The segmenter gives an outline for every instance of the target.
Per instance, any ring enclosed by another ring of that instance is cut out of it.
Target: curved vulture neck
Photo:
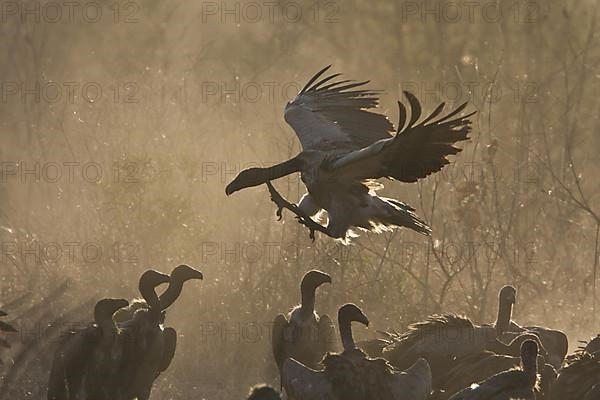
[[[499,334],[501,334],[509,330],[511,316],[512,312],[512,306],[513,306],[512,302],[508,301],[504,299],[500,298],[496,323],[496,328]]]
[[[155,288],[150,285],[144,285],[139,288],[140,293],[148,305],[148,307],[152,310],[160,309],[160,302],[157,294]]]
[[[184,284],[183,280],[178,280],[172,279],[164,293],[160,296],[159,300],[160,304],[160,311],[164,310],[173,304],[179,297],[182,291],[183,285]]]
[[[352,350],[356,348],[355,342],[353,336],[351,325],[351,320],[342,316],[338,320],[339,325],[340,333],[344,350],[344,351],[348,351]]]

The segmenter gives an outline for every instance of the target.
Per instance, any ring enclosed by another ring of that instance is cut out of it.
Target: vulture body
[[[320,363],[326,352],[335,350],[335,327],[331,319],[326,315],[319,316],[315,311],[315,293],[317,288],[325,283],[331,283],[331,278],[328,274],[315,270],[311,270],[305,274],[301,282],[301,304],[293,308],[287,317],[280,313],[274,320],[272,331],[272,350],[277,365],[280,370],[284,361],[288,358],[292,358],[312,368],[320,368]]]
[[[383,186],[376,179],[387,178],[405,182],[414,182],[440,170],[449,163],[447,156],[459,153],[461,149],[454,147],[455,143],[467,140],[471,122],[468,118],[473,114],[456,117],[466,107],[466,103],[448,114],[438,118],[443,109],[444,103],[420,122],[421,106],[413,94],[404,91],[410,105],[410,118],[407,124],[407,108],[398,102],[400,115],[396,135],[391,135],[395,128],[386,116],[368,110],[377,107],[379,91],[364,89],[366,82],[334,81],[340,74],[323,77],[330,65],[312,77],[297,97],[286,105],[284,118],[294,130],[302,147],[302,152],[289,160],[269,168],[250,168],[242,171],[226,188],[227,195],[248,187],[267,184],[281,216],[281,209],[286,208],[295,213],[303,224],[309,228],[313,239],[315,229],[346,244],[353,235],[352,228],[378,232],[398,227],[406,227],[425,235],[431,234],[428,225],[417,216],[413,208],[397,200],[378,196],[375,191]],[[300,171],[302,180],[308,190],[297,206],[287,202],[273,188],[269,181]],[[310,218],[325,210],[329,220],[325,228]]]
[[[538,346],[536,342],[531,340],[526,340],[521,347],[521,360],[522,368],[508,370],[494,375],[478,383],[466,388],[452,396],[449,400],[536,400],[535,389],[538,380],[537,371],[537,354]]]
[[[113,344],[117,334],[117,328],[113,319],[113,314],[119,309],[127,306],[128,302],[124,299],[103,299],[97,302],[94,312],[94,323],[77,331],[70,332],[62,336],[54,356],[49,379],[47,400],[65,400],[110,399],[111,395],[104,392],[113,386],[115,382],[104,380],[105,376],[97,374],[110,371],[100,371],[96,368],[109,367],[104,361],[113,357],[114,353]]]
[[[164,318],[156,291],[158,285],[171,281],[169,276],[153,270],[147,270],[140,278],[138,288],[147,306],[139,308],[135,311],[132,319],[123,323],[119,337],[119,341],[123,347],[123,359],[118,367],[119,373],[119,383],[116,389],[118,394],[115,398],[128,400],[136,398],[140,400],[149,398],[150,390],[145,383],[145,377],[151,373],[155,375],[156,367],[162,358],[165,346],[162,327],[159,325]]]
[[[569,357],[568,361],[564,367],[559,372],[557,379],[552,388],[550,400],[562,400],[566,399],[573,400],[581,400],[600,399],[600,397],[593,397],[593,395],[600,393],[600,352],[593,353],[589,353],[585,351],[581,351]]]
[[[173,270],[170,276],[166,278],[169,284],[168,288],[159,298],[154,290],[146,290],[143,294],[144,300],[147,307],[136,310],[132,320],[124,324],[124,337],[127,341],[128,355],[123,367],[127,373],[123,376],[129,380],[123,383],[127,400],[135,397],[139,400],[147,400],[150,395],[153,383],[158,376],[169,367],[176,351],[177,332],[172,328],[162,326],[165,318],[165,309],[173,304],[180,295],[185,282],[194,279],[203,279],[202,273],[186,265],[180,265]],[[155,275],[161,282],[165,280],[165,274]],[[142,292],[141,283],[139,292]]]
[[[500,291],[499,300],[499,311],[498,320],[496,326],[499,332],[499,336],[500,340],[507,342],[524,333],[530,333],[536,335],[548,354],[547,361],[557,369],[560,368],[568,351],[568,338],[563,332],[545,327],[531,326],[522,327],[511,320],[512,308],[516,301],[516,289],[511,286],[506,286]]]
[[[327,354],[323,361],[324,371],[316,371],[292,359],[287,359],[284,363],[282,373],[284,386],[289,397],[297,400],[423,400],[427,398],[431,391],[431,372],[426,361],[422,359],[418,360],[412,367],[403,372],[398,371],[383,359],[371,359],[366,354],[356,347],[352,334],[351,322],[356,321],[368,326],[369,321],[359,308],[352,304],[346,304],[338,311],[338,322],[344,350],[341,354]]]
[[[531,334],[516,338],[511,344],[505,344],[496,339],[496,329],[491,326],[480,326],[473,324],[469,319],[453,314],[447,313],[438,315],[431,315],[427,320],[411,324],[406,332],[394,338],[392,343],[383,350],[383,357],[390,361],[395,367],[402,369],[406,368],[420,358],[425,358],[429,363],[435,379],[445,373],[456,358],[466,357],[487,350],[499,354],[519,356],[520,344],[529,339],[535,339]],[[434,380],[434,387],[439,387]]]
[[[521,358],[512,356],[496,354],[490,351],[485,351],[460,358],[454,361],[448,371],[444,373],[437,379],[438,385],[436,396],[431,400],[443,399],[447,399],[449,395],[456,393],[475,382],[479,382],[483,381],[489,377],[505,371],[519,367],[521,363]],[[537,396],[537,400],[545,399],[550,392],[550,388],[556,378],[556,372],[553,366],[545,364],[543,356],[538,356],[538,369],[540,372],[539,390],[536,392]]]

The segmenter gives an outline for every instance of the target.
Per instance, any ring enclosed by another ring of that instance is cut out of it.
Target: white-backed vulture
[[[475,383],[450,397],[450,400],[536,400],[535,389],[538,380],[537,369],[537,354],[538,346],[536,342],[531,340],[526,340],[521,346],[521,368],[511,369],[494,375],[478,383]]]
[[[509,342],[522,333],[532,333],[538,336],[540,342],[543,346],[548,355],[547,361],[557,369],[560,368],[568,351],[568,337],[561,331],[539,326],[520,326],[511,320],[512,306],[516,301],[516,289],[511,286],[505,286],[500,293],[500,308],[505,308],[501,321],[501,326],[502,334],[498,337],[504,342]],[[503,292],[507,294],[507,299],[503,298]],[[505,325],[508,317],[508,326]],[[509,306],[508,301],[512,301]]]
[[[121,363],[117,366],[119,373],[119,382],[115,389],[116,393],[115,398],[126,400],[134,399],[145,400],[149,395],[149,389],[142,383],[145,383],[144,377],[152,371],[153,377],[156,371],[156,366],[163,357],[164,347],[163,331],[160,324],[164,318],[156,291],[156,287],[164,283],[170,282],[169,276],[154,270],[148,270],[141,275],[139,282],[138,289],[144,300],[146,307],[139,308],[135,311],[132,319],[121,324],[121,330],[119,334],[119,341],[123,349],[123,355]]]
[[[319,368],[321,361],[326,352],[335,350],[335,327],[331,319],[326,315],[318,315],[315,310],[315,294],[318,287],[325,283],[331,283],[331,277],[326,273],[316,270],[310,270],[303,276],[300,287],[301,297],[301,303],[290,311],[287,317],[283,314],[276,315],[272,329],[272,349],[276,364],[280,370],[283,362],[288,358],[293,358],[312,368]]]
[[[105,396],[105,390],[109,390],[116,382],[102,380],[106,377],[96,375],[96,365],[92,365],[93,362],[102,360],[106,357],[111,358],[112,346],[117,334],[117,328],[113,318],[114,313],[119,309],[128,306],[128,301],[124,299],[109,299],[98,300],[94,310],[94,323],[84,328],[64,334],[61,338],[54,356],[48,384],[48,400],[73,400],[112,399],[109,394]],[[109,353],[101,356],[104,351]]]
[[[593,387],[600,385],[600,352],[590,353],[586,351],[580,351],[568,357],[566,364],[563,368],[558,371],[558,376],[552,388],[550,400],[588,400],[593,393],[597,394],[599,389]],[[591,397],[591,399],[596,400],[600,397]]]
[[[437,377],[441,376],[449,367],[455,359],[479,353],[486,350],[499,354],[518,356],[520,352],[520,346],[525,340],[537,339],[532,335],[524,335],[516,338],[509,344],[505,344],[496,339],[496,327],[475,325],[470,319],[453,314],[447,313],[428,317],[425,321],[411,324],[406,332],[393,338],[393,344],[387,346],[383,352],[383,357],[390,361],[396,368],[405,369],[421,357],[429,362],[434,378],[434,387],[437,388]]]
[[[132,364],[135,368],[128,386],[128,396],[137,396],[138,400],[145,400],[149,398],[153,383],[160,374],[168,368],[175,354],[177,339],[177,333],[172,327],[164,328],[165,310],[175,302],[182,292],[183,284],[188,281],[194,279],[202,280],[203,276],[201,272],[186,265],[179,265],[171,273],[169,280],[169,285],[163,294],[159,297],[153,292],[144,296],[147,306],[135,327],[141,331],[132,335],[143,342],[143,346],[137,346],[135,357],[131,358]],[[138,315],[144,309],[137,309],[134,321]]]
[[[496,321],[494,325],[496,329],[498,337],[501,338],[502,334],[506,332],[510,331],[511,319],[512,313],[512,309],[516,301],[516,291],[514,287],[507,285],[501,289],[499,293],[498,312]]]
[[[352,333],[351,323],[355,321],[368,327],[369,321],[365,314],[355,304],[346,304],[339,309],[338,316],[339,329],[344,350],[341,354],[328,353],[323,360],[324,370],[320,371],[313,370],[293,359],[288,358],[284,363],[281,374],[288,397],[299,400],[425,400],[431,392],[431,372],[426,361],[422,359],[418,360],[411,368],[402,372],[393,368],[387,361],[381,358],[375,359],[369,358],[366,354],[356,347]]]
[[[482,381],[489,377],[501,372],[518,367],[521,363],[521,358],[507,355],[500,355],[490,351],[482,351],[482,352],[459,358],[453,361],[449,369],[437,377],[437,392],[431,400],[446,399],[451,395],[476,382]],[[542,400],[546,398],[557,376],[556,371],[552,365],[546,364],[543,356],[539,355],[537,360],[540,377],[539,388],[536,392],[537,400]]]
[[[248,187],[267,184],[273,201],[277,204],[279,218],[284,207],[298,215],[300,222],[309,228],[312,239],[316,230],[345,243],[354,235],[352,228],[378,232],[399,227],[406,227],[428,236],[431,231],[428,225],[418,217],[413,208],[397,200],[378,196],[375,192],[383,186],[374,180],[385,178],[406,182],[414,182],[440,170],[450,162],[446,156],[458,154],[462,150],[453,146],[458,142],[467,140],[471,122],[468,118],[474,113],[457,117],[466,107],[466,103],[444,116],[437,118],[442,112],[444,104],[439,105],[429,116],[418,122],[421,116],[421,105],[413,94],[404,91],[410,105],[410,118],[407,124],[407,108],[399,101],[399,123],[395,134],[393,125],[386,116],[368,110],[378,106],[380,91],[366,89],[362,86],[369,82],[356,82],[347,80],[335,81],[339,74],[323,77],[330,65],[312,77],[296,98],[286,105],[284,118],[295,131],[303,150],[294,158],[269,168],[251,168],[243,170],[225,189],[227,195]],[[296,206],[282,198],[269,181],[300,171],[302,180],[308,190]],[[310,218],[323,211],[327,211],[328,223],[326,228]]]

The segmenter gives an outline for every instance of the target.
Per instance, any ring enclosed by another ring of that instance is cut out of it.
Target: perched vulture
[[[50,373],[48,388],[48,400],[84,400],[88,399],[109,400],[113,396],[108,392],[116,383],[110,380],[115,377],[111,372],[109,368],[116,368],[111,363],[115,354],[113,345],[117,334],[117,328],[113,319],[114,314],[118,309],[128,306],[128,301],[124,299],[113,299],[109,298],[98,301],[94,310],[94,323],[76,331],[69,332],[62,336],[55,353]]]
[[[313,370],[293,359],[287,359],[284,363],[282,371],[284,386],[289,397],[298,400],[425,400],[431,392],[431,372],[426,361],[422,359],[418,360],[412,367],[403,372],[396,370],[385,360],[380,358],[376,359],[369,358],[366,354],[356,347],[352,333],[351,322],[356,321],[368,326],[369,320],[360,309],[353,304],[346,304],[339,309],[338,316],[338,322],[344,350],[341,354],[328,353],[323,360],[324,370],[320,371]]]
[[[468,118],[473,114],[458,116],[466,107],[466,103],[440,118],[444,104],[439,105],[430,115],[418,122],[421,116],[421,105],[413,94],[404,92],[410,106],[410,117],[407,124],[407,108],[399,101],[399,123],[395,134],[393,125],[386,116],[369,110],[378,106],[380,91],[363,88],[366,83],[346,80],[336,81],[337,74],[322,77],[330,65],[313,76],[299,94],[285,106],[284,118],[294,130],[302,147],[301,153],[289,160],[269,168],[251,168],[243,170],[226,188],[227,195],[248,187],[267,184],[273,201],[277,204],[279,218],[284,207],[296,214],[300,221],[310,229],[310,235],[314,240],[314,230],[347,243],[353,235],[352,228],[378,232],[398,227],[406,227],[426,235],[431,233],[429,226],[419,218],[412,207],[397,200],[378,196],[375,192],[383,186],[375,180],[385,178],[412,183],[439,171],[450,162],[446,157],[461,152],[454,143],[467,140],[471,122]],[[296,206],[288,202],[278,194],[269,182],[299,171],[308,191]],[[326,228],[310,218],[324,211],[328,212],[328,223]]]
[[[581,400],[600,399],[600,397],[592,397],[600,392],[600,352],[590,353],[586,351],[580,351],[569,357],[566,364],[558,373],[558,377],[552,388],[550,400]]]
[[[147,270],[140,278],[138,288],[146,306],[136,309],[131,319],[120,325],[119,341],[123,347],[123,357],[118,369],[119,381],[115,390],[117,394],[115,398],[127,400],[138,398],[138,400],[145,400],[149,397],[150,391],[146,384],[146,377],[150,375],[155,376],[157,367],[161,363],[165,350],[165,344],[161,322],[164,318],[156,291],[156,287],[171,280],[169,276],[154,270]]]
[[[535,389],[538,381],[537,368],[537,354],[538,346],[536,342],[531,340],[526,340],[521,346],[521,368],[511,369],[494,375],[478,383],[475,383],[450,397],[450,400],[536,400]]]
[[[7,323],[0,320],[0,334],[4,332],[9,333],[16,333],[17,331],[13,326]],[[3,333],[1,337],[0,335],[0,347],[9,348],[10,348],[10,344],[8,342],[3,336]],[[7,313],[1,310],[0,311],[0,317],[4,317],[7,316]],[[2,360],[0,358],[0,364],[2,364]]]
[[[511,317],[512,307],[516,301],[516,289],[511,286],[505,286],[500,293],[500,304],[499,309],[503,309],[503,314],[500,323],[500,329],[502,332],[499,337],[500,341],[507,342],[512,340],[517,336],[526,333],[535,334],[548,354],[547,361],[557,369],[560,368],[568,351],[568,338],[563,332],[544,327],[532,326],[521,327],[510,319]],[[503,292],[507,296],[503,299]]]
[[[315,293],[317,288],[325,283],[331,283],[331,277],[325,273],[314,269],[305,274],[301,282],[301,304],[293,308],[287,317],[282,314],[277,315],[274,321],[272,331],[272,347],[274,358],[280,370],[284,361],[290,357],[312,368],[319,368],[321,361],[326,352],[335,350],[335,327],[332,320],[326,315],[319,316],[315,311]]]
[[[247,400],[281,400],[281,396],[275,389],[268,385],[264,384],[259,384],[251,388],[247,398]]]
[[[451,395],[470,385],[475,382],[480,382],[495,374],[518,367],[521,362],[521,358],[507,355],[500,355],[490,351],[484,351],[459,358],[453,361],[449,369],[436,378],[438,387],[432,400],[446,399]],[[556,371],[552,365],[545,364],[544,357],[540,355],[537,360],[540,377],[539,390],[536,392],[539,400],[545,399],[550,391],[550,387],[554,382],[556,378]]]
[[[133,343],[126,343],[128,350],[128,355],[127,359],[122,367],[129,372],[124,375],[128,382],[123,382],[122,387],[125,387],[126,399],[137,397],[138,400],[145,400],[149,398],[154,381],[160,374],[168,368],[175,354],[177,334],[173,328],[162,326],[165,319],[165,309],[173,304],[180,295],[185,282],[194,279],[202,280],[203,276],[201,272],[186,265],[178,265],[167,279],[169,286],[159,298],[154,289],[144,294],[140,287],[146,306],[137,309],[131,321],[124,324],[124,338],[133,340]],[[165,275],[152,271],[148,271],[160,281],[164,281]]]
[[[510,344],[505,344],[496,339],[496,329],[492,326],[483,326],[475,325],[470,319],[453,314],[447,313],[439,315],[430,316],[427,320],[411,324],[406,332],[394,338],[392,344],[387,346],[383,352],[383,357],[396,367],[402,369],[406,368],[420,358],[424,358],[429,362],[434,378],[434,387],[438,388],[437,378],[449,369],[455,359],[479,353],[485,350],[500,354],[519,356],[521,344],[525,341],[538,339],[533,335],[527,334],[515,338]]]

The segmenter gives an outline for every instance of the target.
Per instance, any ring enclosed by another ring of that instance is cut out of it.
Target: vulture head
[[[110,298],[106,298],[98,301],[95,306],[94,311],[94,318],[95,322],[101,325],[109,323],[109,324],[113,324],[113,316],[117,310],[128,306],[129,302],[125,299]]]
[[[368,327],[369,323],[367,316],[363,313],[361,309],[354,304],[349,303],[341,307],[338,312],[338,322],[342,341],[344,349],[344,351],[349,351],[355,349],[356,347],[353,337],[351,327],[351,322],[359,322]]]
[[[203,278],[203,274],[199,271],[187,265],[183,264],[173,269],[171,273],[169,285],[166,291],[160,296],[161,310],[164,310],[174,303],[180,295],[182,291],[183,285],[187,281],[196,279],[201,281]]]
[[[263,178],[262,180],[264,174],[262,169],[258,168],[248,168],[241,171],[238,175],[232,182],[228,184],[225,190],[226,195],[230,195],[242,189],[250,187],[259,185],[265,182]]]
[[[301,306],[308,314],[312,314],[314,310],[315,300],[315,292],[318,287],[325,283],[331,283],[332,281],[331,276],[323,272],[316,270],[311,270],[306,273],[303,278],[300,285],[301,291],[301,298],[302,296]]]
[[[320,286],[325,283],[332,283],[331,276],[326,273],[316,270],[311,270],[306,273],[303,278],[301,282],[301,290],[303,293],[307,291],[313,291]]]
[[[514,305],[516,301],[516,290],[513,286],[507,285],[500,290],[499,297],[501,303],[509,304]]]

